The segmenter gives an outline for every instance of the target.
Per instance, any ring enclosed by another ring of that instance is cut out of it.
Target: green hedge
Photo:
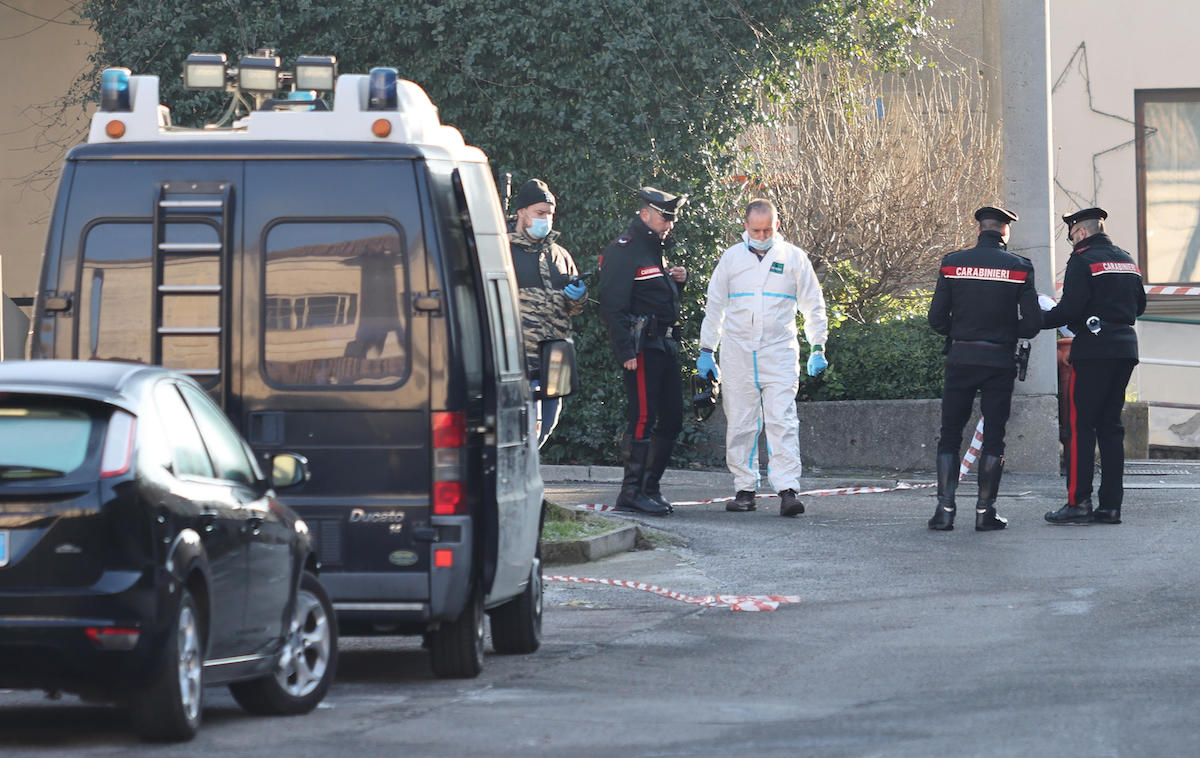
[[[926,300],[905,306],[908,315],[865,324],[833,318],[826,351],[831,367],[816,378],[802,375],[798,399],[804,401],[938,398],[942,387],[942,337],[931,330],[923,314]],[[561,423],[542,452],[543,463],[619,465],[617,443],[624,421],[625,403],[621,380],[594,304],[576,321],[576,343],[584,377],[595,377],[567,399]],[[672,465],[683,466],[712,457],[703,447],[708,438],[703,427],[691,417],[689,389],[685,380],[685,423]],[[699,320],[688,321],[680,358],[686,376],[694,371]],[[807,356],[807,346],[802,344],[802,356]]]

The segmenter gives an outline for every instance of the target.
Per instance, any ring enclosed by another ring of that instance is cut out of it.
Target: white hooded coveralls
[[[746,244],[747,234],[743,233],[743,242],[728,248],[722,255],[710,279],[700,339],[701,348],[720,351],[723,407],[727,418],[726,459],[738,491],[758,490],[758,437],[764,426],[767,435],[768,477],[774,490],[798,489],[801,472],[796,401],[800,373],[797,312],[803,313],[805,335],[810,345],[824,345],[828,330],[825,299],[807,253],[776,234],[774,243],[761,260]]]

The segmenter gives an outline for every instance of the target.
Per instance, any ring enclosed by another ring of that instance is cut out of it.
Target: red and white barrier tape
[[[881,493],[894,491],[932,488],[936,487],[937,483],[923,483],[913,484],[900,481],[893,487],[872,486],[849,487],[807,490],[797,493],[798,496],[825,496]],[[959,481],[964,478],[980,454],[983,440],[983,429],[984,421],[981,416],[976,428],[970,444],[960,464]],[[672,506],[683,506],[700,505],[732,501],[735,497],[727,496],[693,501],[672,501]],[[573,509],[600,512],[611,512],[617,509],[612,505],[594,503],[576,505]],[[773,493],[756,494],[756,498],[774,498],[779,496]]]
[[[799,603],[802,599],[798,596],[783,595],[709,595],[694,597],[653,585],[624,580],[554,575],[543,575],[543,581],[565,582],[591,584],[601,584],[639,590],[682,602],[707,607],[724,607],[734,611],[772,611],[778,609],[780,605]]]
[[[1200,295],[1200,287],[1193,286],[1159,285],[1144,285],[1145,294],[1150,295],[1172,295],[1193,296]],[[1055,293],[1061,295],[1064,286],[1063,282],[1055,282]]]

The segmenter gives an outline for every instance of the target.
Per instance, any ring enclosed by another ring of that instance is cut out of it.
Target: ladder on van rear
[[[151,362],[179,370],[191,376],[209,391],[217,390],[222,408],[228,408],[228,382],[223,380],[223,370],[228,357],[229,272],[231,264],[231,221],[233,190],[231,182],[166,182],[157,184],[153,218],[154,261],[152,311],[153,338],[151,345]]]

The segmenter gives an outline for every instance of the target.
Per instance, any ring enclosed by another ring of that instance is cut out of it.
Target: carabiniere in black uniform
[[[928,524],[931,529],[949,531],[953,526],[963,428],[969,418],[976,392],[981,392],[981,409],[984,422],[982,454],[978,463],[979,494],[976,509],[976,531],[1002,530],[1008,522],[996,516],[994,504],[1003,468],[1004,439],[1017,369],[1014,357],[1018,340],[1034,337],[1042,326],[1031,260],[1006,251],[1007,225],[1018,217],[1005,209],[987,207],[978,210],[974,217],[981,222],[977,246],[949,254],[942,259],[938,280],[928,313],[929,324],[936,332],[947,336],[945,374],[941,413],[941,428],[937,454],[938,507]]]
[[[1138,340],[1133,324],[1145,311],[1146,299],[1141,273],[1131,255],[1114,245],[1101,228],[1075,243],[1065,271],[1063,293],[1057,306],[1043,314],[1043,328],[1054,328],[1065,325],[1074,332],[1069,359],[1073,370],[1066,390],[1070,439],[1067,444],[1068,503],[1059,510],[1046,514],[1046,520],[1055,523],[1120,523],[1120,511],[1123,499],[1124,433],[1121,417],[1126,387],[1138,359]],[[1101,481],[1098,507],[1093,513],[1091,501],[1095,446],[1099,445],[1101,460]],[[1089,208],[1063,218],[1070,228],[1082,221],[1093,219],[1102,222],[1108,214],[1100,208]]]
[[[681,292],[684,285],[671,279],[666,258],[677,242],[669,233],[664,239],[637,216],[624,233],[606,247],[600,259],[600,311],[608,327],[613,351],[618,365],[636,357],[636,370],[621,370],[627,398],[627,425],[621,446],[626,470],[616,507],[622,510],[634,510],[653,515],[664,515],[673,509],[661,493],[659,483],[683,424],[682,374],[677,357]],[[686,196],[674,196],[644,187],[640,194],[653,210],[673,222],[676,208],[686,202]],[[633,328],[639,315],[648,317],[636,350]]]

